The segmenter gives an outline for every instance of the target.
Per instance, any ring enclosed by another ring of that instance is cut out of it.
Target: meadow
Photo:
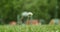
[[[59,29],[60,31],[60,26],[58,25],[0,25],[0,32],[60,32]]]

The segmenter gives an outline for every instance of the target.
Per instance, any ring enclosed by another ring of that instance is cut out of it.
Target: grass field
[[[0,25],[0,32],[60,32],[59,29],[60,31],[60,26],[58,25],[14,25],[16,26],[8,25]]]

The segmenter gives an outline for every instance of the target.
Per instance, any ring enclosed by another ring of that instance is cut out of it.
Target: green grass
[[[17,25],[13,26],[9,25],[0,25],[0,32],[57,32],[55,31],[60,32],[59,29],[60,31],[60,26],[58,25]]]

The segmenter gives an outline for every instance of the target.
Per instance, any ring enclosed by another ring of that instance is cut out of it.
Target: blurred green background
[[[60,0],[0,0],[0,19],[4,19],[2,20],[4,24],[5,22],[8,23],[9,21],[13,21],[11,20],[17,21],[17,16],[19,13],[19,16],[22,12],[27,11],[29,12],[30,11],[34,14],[33,17],[33,19],[39,19],[37,20],[41,19],[45,19],[47,23],[51,20],[50,19],[56,18],[60,19]],[[0,22],[1,22],[1,21],[0,20]]]

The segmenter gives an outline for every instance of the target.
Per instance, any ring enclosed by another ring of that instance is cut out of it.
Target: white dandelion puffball
[[[27,12],[23,12],[22,15],[23,16],[28,16],[28,13]]]
[[[32,12],[28,12],[28,15],[32,16],[34,14]]]

